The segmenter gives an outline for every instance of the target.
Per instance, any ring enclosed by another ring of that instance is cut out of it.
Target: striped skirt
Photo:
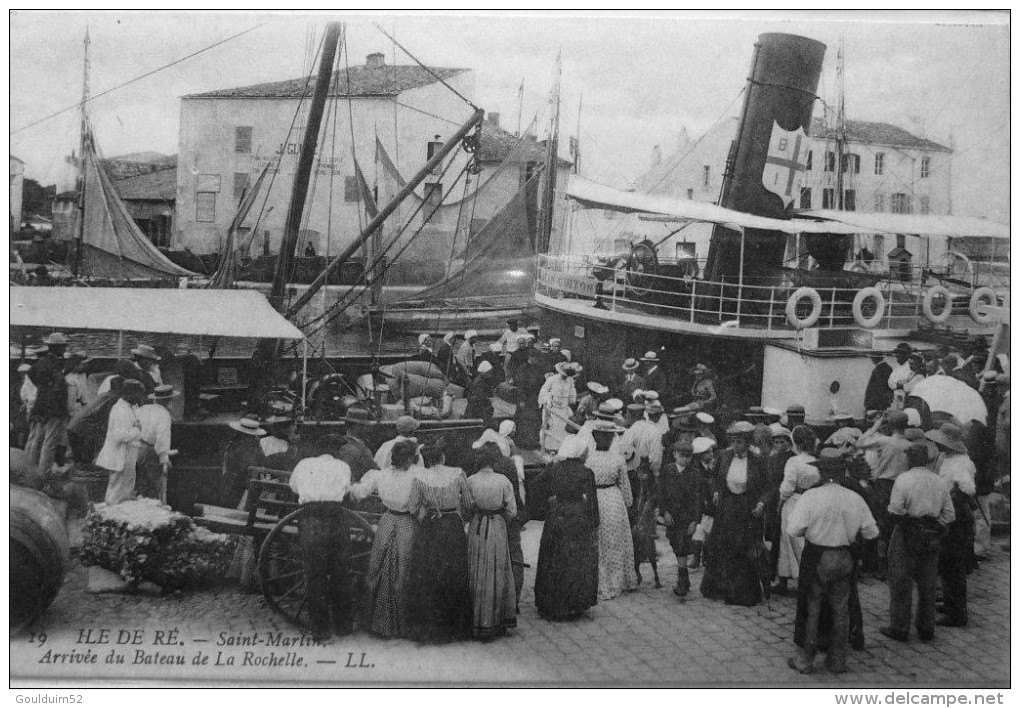
[[[362,608],[361,628],[374,634],[385,637],[404,637],[409,635],[408,608],[408,590],[415,531],[415,522],[409,514],[387,511],[381,518],[377,529],[372,548]]]
[[[472,632],[475,637],[484,639],[500,636],[508,629],[516,626],[516,607],[517,599],[511,563],[506,522],[501,513],[479,512],[473,517],[468,532],[468,551],[469,571],[472,600]]]

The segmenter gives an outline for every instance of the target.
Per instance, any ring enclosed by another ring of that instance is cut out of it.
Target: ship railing
[[[693,324],[758,329],[769,331],[791,331],[798,328],[788,320],[787,308],[798,286],[790,280],[764,285],[728,277],[718,281],[710,281],[687,275],[683,277],[637,273],[626,268],[597,265],[577,256],[539,256],[537,292],[552,298],[573,298],[591,301],[597,308],[615,312],[635,312],[683,320]],[[925,321],[922,306],[924,292],[934,283],[922,284],[920,275],[908,277],[900,270],[879,279],[875,284],[885,298],[884,314],[872,328],[892,330],[913,329]],[[843,287],[814,287],[821,301],[820,313],[811,327],[827,329],[860,328],[853,314],[854,300],[860,289]],[[806,297],[793,309],[799,319],[808,318],[813,304]]]

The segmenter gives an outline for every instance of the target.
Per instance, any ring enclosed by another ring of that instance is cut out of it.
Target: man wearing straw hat
[[[976,468],[969,456],[963,440],[963,429],[953,423],[944,423],[939,429],[928,431],[925,436],[938,447],[939,453],[933,469],[949,487],[955,517],[941,543],[939,559],[939,573],[942,584],[945,616],[936,621],[936,625],[959,627],[966,626],[968,618],[967,607],[967,576],[974,536],[974,516],[972,502],[976,507]]]
[[[159,362],[163,359],[152,346],[145,344],[140,344],[131,350],[133,361],[144,373],[145,377],[140,379],[150,393],[154,387],[163,383],[159,366]]]
[[[624,361],[622,366],[623,374],[621,379],[616,388],[615,395],[626,402],[632,400],[634,391],[644,389],[646,384],[643,376],[638,373],[640,365],[636,359],[629,358]]]
[[[229,427],[237,433],[227,445],[223,454],[223,471],[224,475],[221,488],[221,506],[238,509],[246,492],[250,466],[261,466],[264,458],[257,441],[268,433],[261,426],[259,421],[249,416],[227,423]]]
[[[136,413],[141,430],[137,468],[136,489],[138,496],[158,499],[166,504],[166,484],[168,471],[171,465],[170,459],[172,418],[167,406],[178,393],[169,385],[158,385],[148,397],[150,403],[140,406]]]
[[[25,448],[30,463],[34,465],[40,474],[47,475],[58,456],[58,448],[67,446],[66,426],[69,419],[67,404],[67,383],[64,377],[64,353],[68,344],[66,336],[59,332],[54,332],[43,340],[49,349],[33,364],[28,376],[37,389],[34,405],[31,410],[29,433]]]
[[[853,559],[850,548],[859,535],[867,540],[878,537],[878,528],[866,503],[859,495],[840,485],[836,480],[845,473],[846,463],[840,456],[822,458],[810,463],[819,469],[822,484],[805,492],[788,519],[787,531],[793,536],[805,538],[805,548],[798,581],[799,594],[806,589],[807,603],[798,602],[797,627],[804,627],[797,655],[787,660],[790,667],[802,673],[811,673],[817,650],[819,623],[823,602],[827,602],[832,614],[832,621],[826,665],[834,674],[846,672],[850,622],[849,608],[853,577]]]

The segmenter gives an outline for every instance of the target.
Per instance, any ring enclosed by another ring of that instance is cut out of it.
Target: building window
[[[884,153],[876,153],[874,160],[874,174],[879,176],[883,175],[884,171]]]
[[[911,214],[911,205],[909,195],[902,193],[896,193],[891,196],[891,213],[898,214]]]
[[[236,200],[240,200],[243,196],[248,182],[248,173],[244,172],[235,172],[233,182],[233,195]]]
[[[707,188],[710,183],[710,166],[706,164],[703,168],[703,186]]]
[[[221,188],[221,179],[219,174],[199,174],[197,177],[196,191],[201,192],[219,192]]]
[[[688,190],[687,188],[687,199],[689,200],[693,200],[694,198],[694,190],[693,188],[689,188]]]
[[[835,171],[836,157],[834,152],[828,151],[825,154],[825,162],[824,171],[829,172]]]
[[[613,247],[615,254],[629,254],[631,251],[631,240],[624,238],[615,238]]]
[[[920,213],[926,215],[931,213],[930,206],[930,198],[927,196],[920,196]]]
[[[812,192],[811,188],[802,188],[800,194],[800,209],[810,209],[812,205]]]
[[[211,223],[215,222],[216,192],[196,192],[196,221],[202,223]]]
[[[438,150],[439,151],[443,144],[440,139],[441,135],[435,135],[433,140],[427,143],[427,150],[426,161],[431,160]],[[438,164],[432,171],[433,174],[438,174],[439,166]]]
[[[920,169],[920,178],[924,179],[930,176],[930,156],[924,156],[921,158]]]
[[[426,212],[424,216],[428,217],[430,213],[440,205],[443,197],[443,187],[441,183],[425,183],[424,188],[424,199]]]
[[[251,154],[252,149],[252,142],[253,126],[235,126],[235,153]]]
[[[874,212],[881,213],[885,211],[884,196],[883,194],[875,194],[874,203]]]
[[[842,156],[842,166],[841,168],[844,173],[849,172],[856,174],[860,174],[860,155],[849,153]]]
[[[807,155],[806,166],[806,170],[812,170],[813,164],[813,151],[809,150]]]
[[[344,184],[344,198],[345,202],[360,202],[357,176],[346,176]]]
[[[835,193],[833,188],[825,188],[823,191],[822,209],[831,209],[835,208]]]
[[[845,190],[844,195],[844,203],[843,208],[847,211],[856,211],[856,197],[855,190]]]

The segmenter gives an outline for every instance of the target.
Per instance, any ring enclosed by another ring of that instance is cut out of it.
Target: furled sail
[[[85,186],[83,222],[81,226],[81,249],[77,272],[86,277],[121,279],[172,279],[195,274],[174,264],[156,248],[137,226],[118,195],[95,150],[92,139],[87,139],[83,166]]]
[[[251,209],[260,190],[261,185],[271,165],[267,164],[262,170],[255,182],[244,194],[239,205],[238,210],[228,230],[227,239],[221,258],[216,271],[208,283],[206,288],[220,289],[232,287],[236,280],[242,254],[247,252],[246,246],[250,246],[250,238],[246,243],[241,243],[238,238],[240,228]]]

